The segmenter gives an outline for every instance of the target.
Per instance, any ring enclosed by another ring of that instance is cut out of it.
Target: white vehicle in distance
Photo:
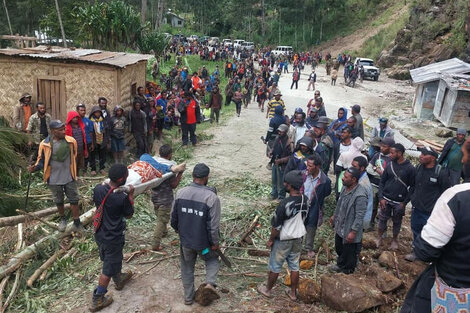
[[[276,56],[283,55],[287,55],[292,54],[293,50],[292,46],[277,46],[276,49],[275,49],[270,52]]]
[[[213,46],[217,45],[219,42],[219,38],[217,37],[210,37],[209,42],[208,40],[208,45]]]
[[[223,45],[224,47],[231,46],[232,44],[232,43],[231,39],[223,39]]]
[[[238,48],[242,48],[242,43],[246,41],[238,39],[236,40],[234,40],[233,45],[233,46],[236,50]]]
[[[243,50],[253,51],[254,49],[254,43],[252,42],[243,42],[241,46]]]
[[[198,41],[199,39],[200,38],[196,35],[192,35],[190,36],[186,39],[190,42]]]

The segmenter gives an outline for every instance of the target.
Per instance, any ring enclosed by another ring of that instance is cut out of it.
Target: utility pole
[[[55,0],[55,4],[57,12],[58,18],[59,23],[61,31],[63,42],[64,47],[67,48],[67,45],[65,33],[61,17],[60,9],[59,7],[58,0]]]

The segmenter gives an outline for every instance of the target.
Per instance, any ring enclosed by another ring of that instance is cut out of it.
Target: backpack
[[[304,220],[302,217],[302,210],[304,202],[304,195],[301,195],[302,199],[300,209],[298,213],[293,217],[285,221],[281,229],[280,234],[280,240],[286,240],[297,239],[303,237],[306,233],[306,229],[304,224]]]

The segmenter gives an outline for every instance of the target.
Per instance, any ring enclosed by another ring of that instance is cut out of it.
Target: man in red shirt
[[[193,146],[197,144],[197,140],[195,132],[196,128],[196,123],[200,121],[200,108],[198,102],[194,98],[191,92],[185,92],[184,99],[180,105],[178,106],[178,110],[180,113],[183,146],[188,146],[188,133],[190,138],[190,139]]]

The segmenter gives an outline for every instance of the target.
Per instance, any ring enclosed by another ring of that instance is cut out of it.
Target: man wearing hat
[[[64,209],[64,193],[69,200],[74,223],[71,230],[79,232],[83,231],[83,227],[80,222],[79,215],[79,206],[78,208],[79,197],[77,181],[77,170],[76,166],[77,146],[76,140],[72,137],[65,135],[65,124],[59,120],[52,120],[49,126],[51,134],[40,143],[36,163],[28,168],[29,173],[43,169],[44,173],[44,180],[50,189],[61,218],[58,228],[61,232],[65,231],[67,224],[67,220]]]
[[[393,138],[387,137],[389,138],[379,139],[377,138],[370,142],[375,145],[381,150],[376,152],[370,160],[366,170],[368,174],[373,190],[373,207],[371,219],[370,224],[370,229],[365,230],[372,230],[375,225],[375,220],[377,215],[379,203],[378,194],[378,190],[380,182],[381,177],[385,169],[391,160],[389,155],[390,153],[390,149],[395,143]]]
[[[275,109],[277,106],[281,106],[285,111],[285,106],[284,102],[281,98],[282,95],[280,91],[278,90],[274,92],[274,99],[271,99],[268,103],[267,107],[266,118],[273,118],[275,113]]]
[[[122,164],[113,164],[109,170],[109,183],[104,184],[100,183],[94,189],[93,196],[93,200],[97,208],[94,218],[94,224],[95,240],[98,246],[100,258],[103,263],[102,271],[99,277],[98,285],[93,292],[90,311],[95,312],[111,304],[113,300],[111,295],[106,296],[108,286],[112,277],[115,284],[115,290],[121,290],[134,274],[130,271],[122,273],[123,248],[125,241],[126,219],[132,218],[134,211],[133,196],[134,190],[133,186],[129,186],[129,192],[113,192],[113,190],[125,184],[128,176],[128,170],[126,166]]]
[[[285,292],[292,301],[297,301],[297,288],[299,281],[300,258],[302,242],[302,238],[305,233],[305,228],[302,230],[290,232],[295,227],[289,227],[289,224],[294,226],[295,218],[301,217],[300,223],[303,227],[303,221],[306,219],[308,211],[308,198],[302,194],[300,190],[303,184],[303,177],[300,171],[295,170],[290,172],[285,176],[283,183],[290,196],[280,202],[276,209],[271,222],[272,227],[270,237],[266,245],[270,250],[269,271],[267,284],[258,286],[257,291],[268,298],[272,297],[272,290],[282,269],[284,262],[286,262],[290,271],[291,285]]]
[[[448,140],[445,144],[441,154],[436,162],[449,169],[449,173],[451,177],[451,182],[452,186],[460,183],[460,179],[462,175],[462,159],[463,155],[462,151],[462,147],[465,141],[466,133],[466,129],[458,127],[456,137]]]
[[[292,143],[287,135],[288,127],[286,124],[281,124],[278,128],[278,134],[274,140],[273,144],[273,148],[270,154],[272,167],[272,186],[271,195],[272,199],[284,199],[285,195],[285,191],[283,183],[284,181],[284,171],[290,156],[292,152]]]
[[[433,149],[429,147],[418,148],[421,153],[419,160],[419,164],[416,169],[415,186],[410,190],[412,207],[411,222],[411,227],[413,234],[413,247],[415,242],[415,241],[429,218],[438,199],[444,191],[451,187],[451,183],[449,175],[449,170],[437,164],[438,153]],[[405,256],[405,259],[412,262],[416,260],[416,256],[413,252]]]
[[[14,110],[13,121],[13,125],[17,130],[25,132],[28,126],[31,115],[35,113],[34,109],[31,105],[31,95],[28,93],[24,93],[19,100],[20,104],[16,106]]]
[[[351,114],[355,117],[356,121],[355,128],[359,137],[364,140],[364,136],[363,119],[360,113],[361,109],[360,105],[356,105],[358,104],[351,106]]]
[[[388,119],[384,117],[380,117],[382,118],[379,118],[379,125],[378,125],[373,129],[371,138],[370,142],[375,142],[378,140],[388,137],[393,139],[394,137],[394,132],[390,127],[388,124]],[[376,147],[370,143],[369,152],[369,158],[372,158],[375,153],[379,150],[373,147]]]
[[[181,274],[184,290],[184,303],[190,306],[193,302],[195,293],[194,282],[194,270],[196,261],[198,254],[205,261],[206,275],[206,287],[214,291],[217,281],[217,275],[219,268],[218,256],[215,251],[219,249],[219,228],[221,212],[221,205],[215,189],[207,186],[210,170],[208,166],[203,163],[199,163],[194,167],[193,174],[193,181],[190,185],[179,190],[176,195],[173,205],[171,216],[171,227],[179,234],[180,240],[180,254]]]
[[[364,216],[367,209],[367,191],[363,185],[359,184],[361,173],[359,169],[350,166],[345,172],[342,181],[344,186],[340,194],[334,214],[330,217],[330,225],[335,229],[335,249],[338,256],[336,264],[329,267],[330,271],[350,274],[354,272],[357,264],[357,251],[362,241]]]

